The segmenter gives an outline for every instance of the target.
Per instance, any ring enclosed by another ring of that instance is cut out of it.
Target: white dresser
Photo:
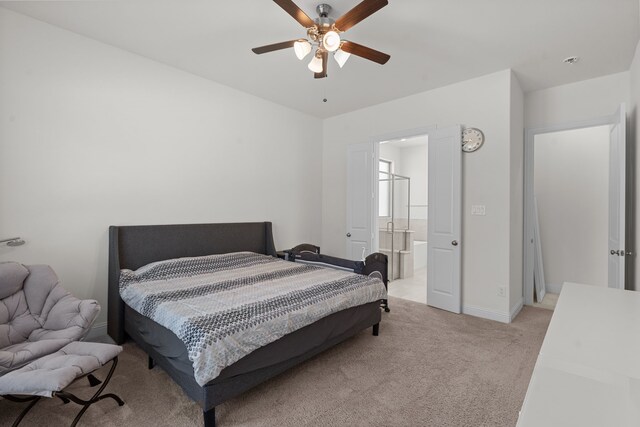
[[[518,421],[517,427],[640,427],[640,292],[627,291],[577,284],[565,283],[537,360]]]

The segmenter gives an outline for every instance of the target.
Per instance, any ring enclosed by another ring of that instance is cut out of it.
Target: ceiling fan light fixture
[[[301,60],[311,52],[312,48],[310,42],[305,39],[300,39],[294,43],[294,51],[298,59]]]
[[[315,73],[320,73],[323,71],[323,67],[322,58],[316,54],[313,58],[308,65],[309,70]]]
[[[338,64],[341,69],[349,58],[351,54],[342,50],[343,49],[338,49],[334,54],[334,58],[335,60]]]
[[[339,49],[341,41],[340,36],[336,31],[331,30],[325,33],[322,39],[322,45],[324,49],[330,52],[333,52]]]
[[[348,59],[352,55],[383,65],[390,59],[390,55],[351,41],[342,41],[342,34],[354,26],[389,4],[389,0],[362,0],[355,6],[337,19],[329,16],[332,10],[330,6],[324,3],[317,6],[318,18],[312,19],[299,7],[295,4],[295,0],[272,0],[299,23],[306,30],[306,36],[268,45],[256,47],[251,50],[258,55],[290,48],[294,48],[295,55],[301,60],[311,53],[312,57],[307,67],[314,73],[314,79],[322,79],[327,77],[329,52],[333,54],[338,65],[342,68]]]

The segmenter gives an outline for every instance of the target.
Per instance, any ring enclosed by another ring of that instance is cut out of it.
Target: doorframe
[[[529,128],[525,128],[524,155],[524,217],[523,240],[523,292],[525,305],[533,305],[534,301],[534,282],[533,278],[534,270],[534,260],[535,252],[533,246],[534,210],[534,150],[535,136],[543,134],[574,130],[594,127],[612,125],[617,123],[617,116],[614,114],[590,119],[561,124]]]
[[[373,157],[374,172],[372,185],[373,191],[372,204],[373,202],[372,217],[372,236],[372,252],[374,247],[379,251],[379,234],[376,227],[378,215],[379,191],[378,185],[376,185],[378,180],[378,163],[380,159],[379,150],[380,146],[380,142],[405,138],[409,138],[426,135],[439,127],[435,125],[428,125],[420,127],[403,130],[377,135],[370,138],[370,141],[373,145],[374,159]]]

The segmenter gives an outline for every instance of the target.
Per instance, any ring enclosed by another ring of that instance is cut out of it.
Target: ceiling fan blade
[[[277,4],[289,14],[304,27],[307,28],[314,26],[315,22],[291,0],[273,0]]]
[[[314,73],[314,78],[318,79],[319,78],[323,78],[327,77],[328,57],[328,52],[324,51],[322,54],[322,61],[323,71],[320,73]]]
[[[335,21],[335,26],[341,31],[346,31],[382,8],[388,4],[388,0],[364,0]]]
[[[358,56],[383,65],[390,59],[390,55],[381,52],[356,43],[349,41],[344,41],[341,46],[340,49],[351,54]]]
[[[290,41],[282,42],[264,46],[253,48],[252,51],[257,54],[261,54],[293,47],[294,43],[298,40],[292,40]]]

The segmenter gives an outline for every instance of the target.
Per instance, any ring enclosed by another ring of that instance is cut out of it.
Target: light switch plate
[[[472,205],[471,214],[472,215],[485,216],[486,214],[486,206],[484,205]]]

